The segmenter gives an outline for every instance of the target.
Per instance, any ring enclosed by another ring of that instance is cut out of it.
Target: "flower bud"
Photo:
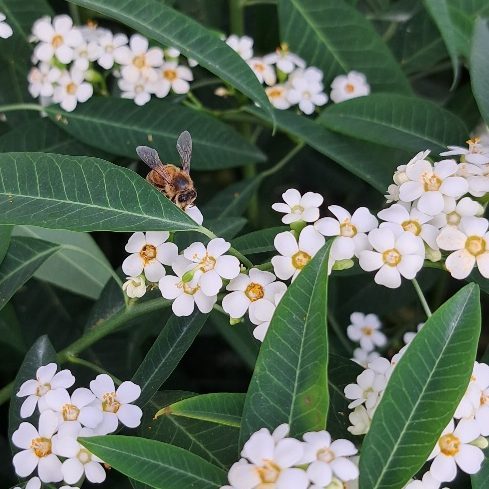
[[[307,223],[305,221],[299,220],[301,221],[296,221],[291,223],[290,226],[291,230],[295,232],[293,233],[297,233],[297,237],[299,235],[303,228],[304,229],[306,227]]]
[[[238,324],[242,322],[243,322],[243,318],[231,318],[231,316],[229,322],[231,326],[237,325]]]
[[[425,246],[426,259],[430,260],[431,262],[435,262],[440,261],[442,257],[441,254],[440,250],[435,250],[428,246]]]
[[[484,436],[479,436],[479,437],[472,441],[470,444],[475,446],[479,448],[484,450],[485,449],[489,446],[489,442],[488,442],[487,438],[483,437]]]
[[[184,283],[188,283],[192,281],[194,277],[195,272],[196,271],[192,269],[184,273],[182,277],[182,282]]]
[[[352,259],[345,259],[343,260],[339,260],[334,262],[332,269],[335,270],[345,270],[353,267],[354,263]]]
[[[97,71],[93,69],[90,69],[86,71],[85,75],[85,79],[89,82],[93,84],[95,84],[103,82],[103,78],[101,74]]]

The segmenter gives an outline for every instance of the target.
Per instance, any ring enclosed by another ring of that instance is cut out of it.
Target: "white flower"
[[[60,15],[54,17],[51,24],[51,17],[42,17],[35,22],[32,29],[33,35],[41,42],[35,47],[34,56],[41,61],[50,61],[55,56],[63,64],[69,64],[73,59],[74,53],[73,49],[83,43],[83,38],[79,30],[73,26],[73,20],[67,15]]]
[[[177,94],[186,94],[190,89],[189,82],[193,80],[193,75],[190,69],[185,66],[178,65],[176,61],[170,61],[163,64],[160,70],[158,70],[158,79],[154,82],[153,91],[156,96],[160,98],[166,97],[170,91],[170,89]]]
[[[380,330],[382,323],[376,314],[365,314],[358,312],[353,312],[350,317],[351,324],[347,327],[347,335],[352,341],[359,342],[361,348],[367,352],[369,352],[375,349],[375,347],[383,347],[386,343],[386,337]]]
[[[482,167],[469,163],[459,163],[456,176],[461,177],[466,179],[468,186],[468,192],[475,197],[483,197],[489,190],[489,177],[484,175],[487,167],[487,165]]]
[[[314,227],[309,225],[304,228],[300,233],[298,242],[292,232],[286,231],[278,234],[274,240],[274,245],[281,256],[274,256],[271,261],[274,268],[275,275],[282,280],[295,279],[300,272],[309,262],[324,244],[325,240],[323,236],[314,229]]]
[[[114,54],[116,49],[121,47],[127,45],[128,39],[125,34],[114,34],[109,31],[102,36],[98,40],[101,50],[97,63],[104,69],[111,69],[114,64]]]
[[[177,48],[173,47],[168,47],[170,48],[165,49],[164,54],[167,59],[176,59],[180,56],[181,52]]]
[[[84,73],[74,68],[62,74],[54,91],[53,99],[55,103],[59,103],[63,109],[69,112],[73,111],[76,107],[78,102],[83,103],[93,96],[93,88],[91,84],[84,81]]]
[[[88,20],[85,26],[78,27],[82,35],[83,39],[87,42],[95,42],[99,43],[100,39],[110,33],[109,29],[98,27],[97,23],[92,20]]]
[[[403,231],[408,231],[421,238],[432,249],[437,250],[436,238],[438,234],[438,228],[431,223],[433,217],[422,213],[417,208],[405,203],[392,204],[389,208],[383,210],[378,213],[378,217],[386,222],[381,223],[380,228],[387,228],[391,229],[398,234]]]
[[[370,428],[371,422],[371,418],[364,405],[358,405],[349,415],[349,420],[352,425],[346,429],[354,435],[359,435],[366,434]]]
[[[141,408],[130,403],[138,399],[141,392],[141,387],[130,381],[125,381],[116,389],[113,381],[109,375],[105,374],[100,374],[94,380],[90,382],[90,389],[97,398],[92,405],[96,407],[102,411],[103,419],[101,423],[96,427],[96,432],[100,434],[105,434],[114,432],[117,428],[119,420],[125,427],[133,428],[138,427],[141,421],[142,412]]]
[[[58,414],[60,423],[67,422],[76,422],[87,427],[94,428],[102,422],[102,414],[100,410],[90,405],[95,399],[94,393],[86,388],[76,388],[71,395],[64,389],[60,389],[50,390],[46,395],[46,403],[49,408]]]
[[[47,408],[45,396],[51,389],[60,389],[64,390],[72,386],[75,382],[75,378],[69,370],[63,370],[57,373],[57,363],[51,363],[47,365],[39,367],[36,372],[36,379],[27,380],[21,386],[16,397],[27,397],[21,407],[20,416],[24,418],[31,416],[39,402],[39,410],[43,411]]]
[[[468,276],[476,264],[482,276],[489,279],[489,235],[488,230],[489,224],[488,220],[484,218],[468,217],[463,217],[460,222],[459,229],[449,226],[445,227],[440,233],[437,239],[437,243],[442,250],[453,251],[446,259],[445,266],[454,278],[463,279]]]
[[[408,483],[403,489],[439,489],[440,485],[440,481],[434,479],[430,472],[427,472],[423,475],[422,480],[414,480]],[[443,489],[448,489],[447,487]]]
[[[129,239],[124,249],[131,255],[125,259],[122,265],[122,269],[125,274],[132,277],[138,276],[144,271],[147,280],[151,282],[157,282],[164,276],[166,272],[163,265],[171,265],[178,256],[178,247],[173,243],[167,242],[170,233],[166,231],[157,232],[155,231],[145,232],[135,232]]]
[[[127,80],[134,83],[138,81],[141,76],[155,82],[157,78],[156,68],[162,66],[163,60],[163,51],[159,48],[149,48],[148,39],[138,34],[133,34],[129,41],[129,46],[124,45],[117,47],[114,51],[114,58],[116,62],[122,65],[121,72],[122,77]]]
[[[48,63],[41,62],[37,67],[32,67],[28,75],[28,80],[29,84],[28,88],[29,92],[33,98],[44,97],[53,97],[55,86],[61,76],[61,71],[57,68],[53,67]]]
[[[308,115],[312,114],[317,106],[322,106],[326,103],[328,99],[327,95],[323,92],[324,87],[320,80],[322,79],[322,72],[313,66],[304,70],[297,70],[292,73],[289,79],[289,90],[287,94],[288,101],[292,104],[298,104],[301,111]]]
[[[459,155],[461,156],[460,161],[477,165],[485,165],[489,163],[489,147],[481,143],[481,139],[477,136],[466,141],[468,148],[464,148],[459,146],[448,146],[449,151],[440,153],[440,156],[452,156]]]
[[[226,43],[246,61],[253,57],[253,39],[247,36],[240,37],[236,35],[232,34],[226,39]]]
[[[326,236],[337,236],[331,248],[330,257],[331,262],[338,260],[350,259],[354,256],[359,256],[360,252],[367,249],[371,249],[366,233],[377,227],[378,221],[370,212],[366,207],[359,207],[352,215],[345,209],[336,205],[332,205],[327,208],[336,218],[326,217],[318,220],[314,226],[317,231]]]
[[[58,428],[58,418],[56,414],[48,410],[41,413],[39,420],[38,430],[31,424],[25,422],[21,423],[18,429],[13,433],[12,438],[14,445],[22,449],[22,450],[14,455],[13,462],[15,468],[16,474],[22,477],[27,477],[37,468],[40,480],[47,483],[54,482],[60,482],[63,478],[61,470],[61,462],[56,454],[56,445],[52,439],[54,434]]]
[[[247,61],[248,64],[251,68],[257,77],[260,83],[264,83],[269,86],[275,85],[276,81],[276,74],[274,68],[269,64],[264,61],[263,58],[259,58],[255,57]]]
[[[386,202],[389,203],[395,202],[399,200],[400,199],[399,192],[399,186],[395,184],[390,184],[387,189],[387,193],[383,196],[386,198]]]
[[[58,442],[58,451],[60,455],[66,458],[63,463],[61,469],[64,481],[69,484],[75,484],[84,477],[91,483],[101,483],[106,479],[106,474],[102,465],[103,461],[77,442],[77,437],[87,437],[94,436],[94,432],[88,428],[83,428],[79,425],[65,425],[60,426],[57,437],[63,440]]]
[[[263,59],[266,64],[275,64],[280,71],[286,74],[292,73],[296,68],[305,68],[305,61],[298,56],[290,52],[286,43],[282,43],[280,47],[276,49],[276,51],[265,56]]]
[[[24,487],[24,489],[41,489],[41,483],[40,479],[36,476],[36,477],[31,478]],[[13,489],[21,489],[21,488],[17,486]]]
[[[290,438],[279,438],[275,436],[277,431],[284,432],[281,425],[272,435],[269,430],[264,428],[253,434],[245,444],[241,453],[243,459],[233,465],[229,471],[228,478],[232,489],[260,489],[264,488],[275,489],[306,489],[309,485],[309,481],[305,471],[294,467],[303,456],[303,442]]]
[[[275,203],[272,205],[272,209],[278,212],[286,214],[282,218],[282,222],[285,224],[290,224],[297,221],[314,222],[319,219],[319,208],[323,202],[323,198],[320,194],[312,192],[308,192],[301,196],[300,192],[295,189],[289,189],[281,195],[285,203]]]
[[[305,433],[303,437],[305,442],[304,451],[304,455],[299,464],[308,464],[307,473],[311,482],[321,487],[328,485],[334,476],[343,482],[349,481],[358,478],[359,474],[357,465],[349,458],[357,453],[356,447],[348,440],[340,439],[332,441],[329,432],[325,431]]]
[[[101,53],[101,49],[97,42],[84,42],[75,48],[73,57],[74,61],[74,67],[78,70],[83,72],[88,70],[90,63],[98,59]]]
[[[450,197],[458,199],[468,191],[468,185],[467,180],[461,177],[454,176],[457,172],[458,168],[457,163],[453,160],[443,160],[438,162],[433,165],[427,160],[421,159],[408,164],[405,172],[408,180],[400,185],[400,199],[406,202],[411,202],[417,200],[416,205],[421,212],[432,216],[439,214],[443,209],[445,204],[444,197]]]
[[[371,414],[376,407],[383,392],[387,384],[387,377],[382,373],[376,373],[372,368],[367,368],[356,379],[357,383],[348,384],[344,389],[345,397],[353,401],[347,406],[352,409],[364,404],[368,412]]]
[[[444,429],[428,460],[433,459],[430,469],[431,475],[437,480],[441,482],[445,481],[449,482],[456,478],[457,470],[457,466],[464,472],[468,474],[473,474],[479,471],[484,458],[482,450],[471,444],[480,434],[475,421],[461,420],[456,427],[452,419],[445,429]]]
[[[196,222],[197,224],[202,225],[204,219],[202,213],[197,206],[193,205],[188,207],[187,207],[184,212]]]
[[[229,280],[236,278],[240,272],[240,265],[239,261],[236,257],[224,254],[229,250],[231,245],[222,238],[216,238],[209,241],[206,247],[203,243],[197,242],[192,244],[184,250],[183,254],[185,258],[196,265],[193,268],[198,278],[198,282],[202,292],[210,297],[217,295],[223,284],[222,278]]]
[[[217,300],[217,296],[208,296],[204,294],[198,282],[199,276],[190,277],[187,280],[187,272],[193,268],[193,263],[188,260],[183,256],[179,256],[174,261],[172,265],[173,270],[177,276],[168,275],[160,279],[159,283],[159,287],[163,297],[173,301],[172,306],[172,310],[176,316],[188,316],[193,313],[195,306],[203,313],[209,313],[212,309]]]
[[[118,85],[121,90],[121,98],[133,99],[136,105],[142,106],[149,102],[151,98],[152,88],[152,84],[147,78],[141,77],[135,81],[131,81],[124,78],[118,79]]]
[[[447,226],[453,226],[458,227],[462,218],[465,217],[475,217],[482,216],[484,212],[484,209],[480,203],[468,197],[464,197],[457,202],[450,199],[446,201],[444,209],[442,213],[434,217],[432,221],[431,221],[433,225],[439,228]]]
[[[122,288],[129,298],[139,298],[143,297],[147,289],[145,279],[143,275],[135,277],[126,277],[126,281],[123,285]]]
[[[331,85],[332,90],[330,94],[330,97],[333,102],[338,103],[355,98],[368,95],[370,94],[370,87],[364,74],[355,71],[351,71],[346,75],[338,75],[333,81]]]
[[[0,38],[6,39],[12,36],[13,32],[12,28],[10,26],[7,22],[5,22],[6,18],[5,14],[1,13],[0,14]]]
[[[353,356],[352,360],[360,365],[365,369],[369,363],[376,359],[380,357],[379,353],[375,351],[367,351],[360,348],[356,348],[353,352]]]
[[[266,88],[265,91],[272,105],[276,108],[282,110],[288,109],[291,105],[288,99],[288,89],[285,85],[277,84]]]
[[[413,279],[416,275],[423,265],[425,252],[423,242],[420,237],[416,236],[409,232],[404,231],[400,234],[396,236],[392,230],[385,228],[381,229],[374,229],[369,233],[368,238],[375,251],[366,250],[359,253],[359,263],[361,268],[367,271],[371,271],[378,270],[375,276],[375,282],[390,288],[398,288],[401,284],[401,275],[408,279]]]
[[[474,362],[473,370],[466,390],[454,414],[454,418],[472,418],[478,415],[481,407],[485,405],[486,401],[484,393],[489,387],[489,366],[484,363]],[[480,425],[481,432],[485,437],[485,433],[489,434],[489,424],[487,425]],[[481,417],[478,421],[482,419]]]
[[[406,332],[403,336],[403,340],[406,346],[407,345],[411,343],[411,342],[419,331],[421,330],[424,325],[424,323],[419,323],[417,326],[417,332]]]

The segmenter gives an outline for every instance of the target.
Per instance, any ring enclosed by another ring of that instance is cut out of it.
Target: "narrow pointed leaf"
[[[135,148],[141,144],[156,148],[163,162],[179,162],[176,144],[179,134],[185,130],[190,131],[193,141],[192,170],[211,170],[236,166],[265,160],[265,156],[258,148],[247,141],[230,126],[207,114],[173,103],[162,100],[153,100],[142,108],[135,105],[132,100],[112,97],[95,97],[86,103],[80,105],[76,111],[68,113],[61,110],[56,106],[47,107],[46,112],[59,127],[80,141],[117,155],[138,159]]]
[[[6,254],[9,247],[13,226],[6,225],[2,225],[1,227],[0,225],[0,264],[1,264]]]
[[[309,65],[317,66],[323,71],[326,85],[329,86],[335,76],[354,70],[367,74],[368,81],[375,91],[393,92],[409,94],[411,90],[407,79],[389,49],[366,17],[347,1],[343,0],[328,1],[306,0],[279,0],[278,4],[282,40],[288,43],[292,51],[303,57]]]
[[[489,124],[489,60],[487,55],[489,43],[489,28],[487,19],[478,19],[476,23],[472,44],[470,63],[470,69],[472,90],[481,114],[486,123]]]
[[[7,153],[0,155],[0,224],[25,224],[57,229],[62,228],[71,230],[86,231],[109,230],[113,231],[184,230],[198,229],[198,225],[158,191],[134,172],[97,158],[81,157],[39,153]]]
[[[246,398],[240,437],[241,444],[245,443],[251,434],[264,427],[272,430],[282,423],[289,423],[292,436],[297,437],[306,432],[325,429],[329,405],[328,382],[327,296],[328,274],[328,261],[330,242],[327,242],[291,284],[276,309],[259,354]]]
[[[371,427],[363,443],[360,461],[360,489],[390,489],[403,486],[424,464],[442,431],[452,418],[454,412],[468,385],[476,356],[481,324],[479,289],[475,284],[468,284],[437,310],[414,339],[394,370],[380,403],[375,412]]]
[[[99,12],[127,25],[144,35],[168,47],[173,46],[182,52],[186,57],[194,59],[202,66],[249,97],[259,105],[267,110],[271,111],[271,106],[263,88],[250,68],[233,50],[214,33],[192,19],[155,0],[88,0],[69,0],[73,3]]]
[[[79,440],[86,448],[99,457],[114,469],[131,478],[146,484],[155,489],[180,489],[187,487],[194,489],[219,489],[226,481],[226,473],[222,469],[183,449],[165,443],[132,436],[111,436],[85,438]]]
[[[57,244],[44,241],[33,238],[22,237],[12,238],[6,257],[0,265],[0,309],[4,306],[21,286],[30,279],[39,267],[54,253],[60,250],[61,246]]]
[[[141,395],[138,400],[138,404],[141,406],[145,405],[154,395],[177,366],[185,353],[191,345],[203,326],[208,316],[196,310],[193,314],[187,317],[171,316],[134,375],[132,381],[141,386]]]
[[[361,97],[331,106],[322,113],[319,119],[320,123],[329,129],[348,136],[379,144],[384,144],[409,151],[419,151],[427,149],[438,152],[443,151],[447,145],[459,144],[467,138],[468,131],[463,121],[454,114],[427,100],[419,98],[390,94],[374,94],[367,97]]]

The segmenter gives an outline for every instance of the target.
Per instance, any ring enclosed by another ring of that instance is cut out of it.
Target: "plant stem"
[[[287,164],[304,146],[304,143],[299,143],[294,147],[277,163],[272,167],[265,171],[261,173],[260,178],[265,178],[277,172]]]
[[[244,27],[243,6],[241,0],[230,0],[230,29],[231,33],[241,36],[244,34]]]
[[[11,112],[9,111],[28,110],[35,110],[40,112],[44,110],[44,107],[38,104],[30,103],[21,103],[17,104],[0,105],[0,113]]]
[[[77,5],[70,3],[69,4],[69,11],[71,16],[73,20],[73,23],[78,26],[81,25],[81,19],[79,9]]]
[[[432,316],[432,313],[424,295],[419,284],[416,279],[412,279],[412,282],[420,301],[425,313],[428,318]]]
[[[100,374],[106,374],[110,376],[113,380],[116,385],[119,385],[123,382],[115,376],[96,364],[84,359],[78,357],[73,355],[67,356],[67,361],[73,364],[83,366],[96,372]]]

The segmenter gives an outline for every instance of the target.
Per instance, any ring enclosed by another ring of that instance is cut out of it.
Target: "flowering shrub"
[[[0,436],[0,472],[7,487],[27,489],[72,489],[84,487],[178,489],[485,489],[489,478],[489,351],[482,327],[489,289],[489,86],[489,27],[485,2],[348,2],[344,0],[230,0],[217,9],[200,2],[145,0],[0,0],[0,55],[5,68],[0,75],[0,249],[0,404],[10,402]]]

